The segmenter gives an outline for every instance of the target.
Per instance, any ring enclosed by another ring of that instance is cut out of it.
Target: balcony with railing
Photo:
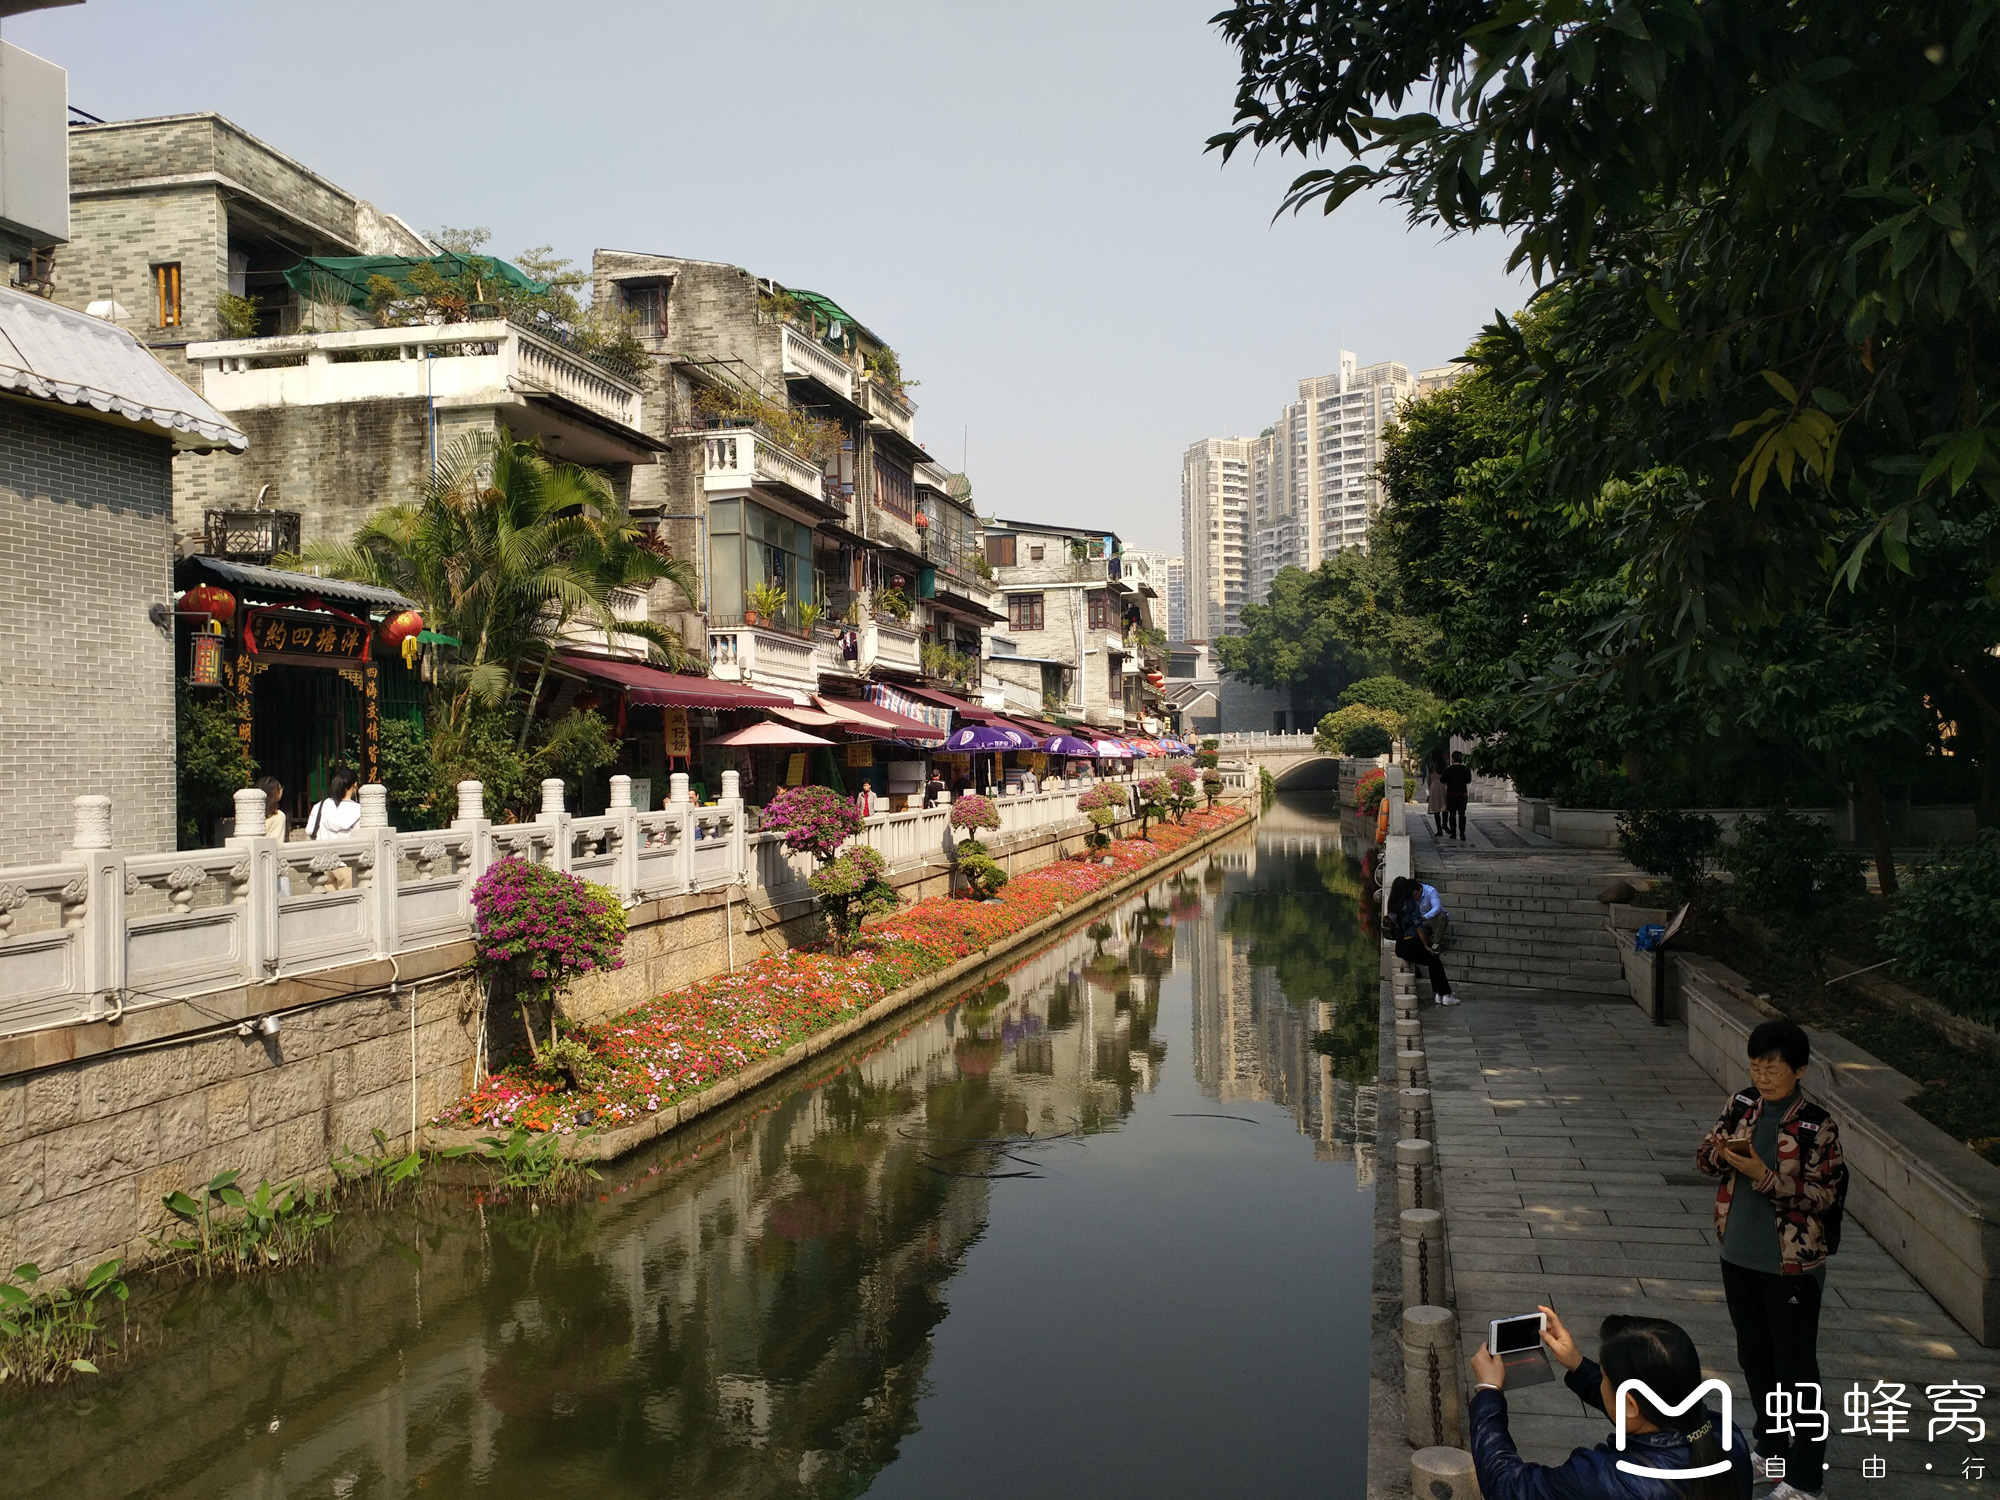
[[[819,685],[820,658],[814,642],[794,633],[747,624],[712,624],[707,633],[711,675],[721,680],[737,681],[782,692],[815,692]]]
[[[861,392],[863,403],[871,419],[887,426],[907,440],[914,441],[914,406],[904,397],[898,396],[877,380],[870,378],[863,383]]]
[[[785,375],[813,378],[850,401],[855,399],[855,374],[845,360],[819,340],[787,324],[780,325],[781,347],[781,367]]]
[[[880,619],[871,621],[863,627],[861,642],[861,660],[866,669],[884,669],[915,674],[922,671],[921,636],[917,629],[900,623]]]
[[[705,493],[712,495],[743,492],[760,486],[772,488],[790,499],[816,507],[845,512],[846,498],[818,466],[791,452],[754,425],[703,428]]]
[[[638,433],[641,425],[641,390],[637,382],[545,336],[500,318],[473,322],[192,343],[187,350],[187,359],[201,369],[203,394],[224,411],[291,406],[323,406],[370,400],[423,398],[459,405],[506,395],[545,395],[574,405],[605,421]]]

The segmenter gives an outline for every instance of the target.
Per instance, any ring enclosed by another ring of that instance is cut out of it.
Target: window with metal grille
[[[1041,631],[1044,627],[1044,596],[1040,593],[1008,595],[1009,621],[1012,629],[1025,631]]]
[[[620,288],[622,304],[640,336],[665,338],[669,330],[669,286],[666,282],[648,283],[623,283]]]
[[[153,266],[156,297],[156,327],[182,327],[181,268],[180,263],[161,263]]]

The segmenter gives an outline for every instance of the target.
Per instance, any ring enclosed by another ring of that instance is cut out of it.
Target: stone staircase
[[[1490,859],[1423,869],[1421,878],[1439,889],[1450,917],[1444,963],[1454,985],[1473,995],[1497,987],[1630,998],[1631,990],[1624,976],[1620,938],[1608,924],[1610,909],[1596,898],[1609,877],[1602,873],[1529,871],[1506,859]]]

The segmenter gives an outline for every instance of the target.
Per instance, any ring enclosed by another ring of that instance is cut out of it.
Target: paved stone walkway
[[[1461,1324],[1469,1355],[1494,1317],[1530,1311],[1542,1301],[1560,1310],[1588,1349],[1605,1314],[1627,1311],[1671,1318],[1689,1329],[1712,1373],[1732,1380],[1746,1429],[1748,1406],[1721,1288],[1711,1214],[1714,1185],[1694,1172],[1691,1154],[1724,1102],[1687,1055],[1681,1027],[1655,1028],[1629,1003],[1518,995],[1423,1009],[1443,1194]],[[2000,1493],[2000,1352],[1980,1348],[1851,1218],[1828,1277],[1820,1356],[1834,1422],[1827,1493],[1839,1500]],[[1608,1437],[1608,1423],[1589,1415],[1561,1385],[1542,1385],[1510,1397],[1513,1432],[1527,1458],[1548,1463]],[[1980,1410],[1995,1427],[1993,1472],[1981,1482],[1961,1480],[1962,1436],[1926,1442],[1924,1386],[1952,1379],[1983,1385],[1991,1394]],[[1856,1380],[1871,1388],[1877,1379],[1905,1384],[1915,1435],[1892,1443],[1842,1434],[1841,1396]],[[1886,1479],[1863,1479],[1860,1465],[1873,1454],[1888,1462]]]

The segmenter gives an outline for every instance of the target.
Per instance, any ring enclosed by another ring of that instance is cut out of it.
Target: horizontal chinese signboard
[[[258,655],[273,654],[321,659],[330,664],[360,661],[369,638],[366,626],[322,612],[259,611],[246,625],[247,642]]]

